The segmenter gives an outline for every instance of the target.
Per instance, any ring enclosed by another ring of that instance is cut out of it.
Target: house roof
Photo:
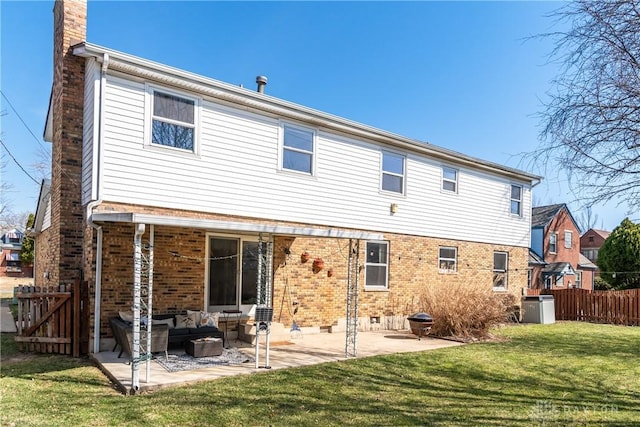
[[[604,239],[608,238],[611,233],[610,231],[602,230],[592,228],[588,230],[582,235],[584,235],[586,234],[590,231],[592,231],[600,236]]]
[[[582,254],[579,255],[578,267],[583,268],[596,270],[598,268],[597,265],[592,262]]]
[[[563,210],[565,210],[569,216],[577,230],[580,232],[580,228],[568,208],[566,204],[562,203],[563,204],[556,204],[544,206],[538,206],[532,208],[532,228],[546,228],[557,215]]]
[[[536,254],[533,250],[529,249],[529,265],[547,265],[547,264],[540,256]]]
[[[85,42],[73,46],[73,53],[79,57],[93,58],[111,70],[119,71],[205,95],[246,109],[301,121],[336,132],[375,141],[388,146],[402,149],[494,174],[535,185],[541,181],[542,177],[524,171],[465,155],[461,153],[424,142],[405,137],[274,97],[249,89],[230,84],[96,45]],[[45,130],[45,139],[50,141],[52,133],[50,117],[53,111],[49,108]]]
[[[549,263],[542,271],[543,275],[551,275],[558,276],[571,275],[575,275],[575,270],[570,263],[564,262],[558,262],[554,263]]]

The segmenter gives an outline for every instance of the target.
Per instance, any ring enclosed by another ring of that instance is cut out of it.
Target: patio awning
[[[206,219],[159,215],[145,214],[130,212],[97,212],[92,215],[93,222],[111,222],[132,223],[205,229],[210,230],[229,231],[243,233],[261,233],[285,236],[301,236],[369,240],[384,240],[384,234],[374,232],[328,228],[327,229],[301,226],[289,226],[283,225]]]
[[[558,262],[554,263],[550,263],[547,267],[542,270],[542,276],[557,276],[574,275],[576,274],[575,270],[570,263],[564,262]]]

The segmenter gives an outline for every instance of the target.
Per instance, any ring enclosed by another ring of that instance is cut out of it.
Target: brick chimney
[[[48,237],[51,253],[49,257],[49,284],[68,283],[81,277],[81,271],[83,264],[83,211],[81,203],[81,176],[83,137],[84,59],[74,56],[70,47],[86,39],[87,0],[56,0],[53,11],[54,15],[54,69],[51,99],[52,129],[51,227],[51,232]]]

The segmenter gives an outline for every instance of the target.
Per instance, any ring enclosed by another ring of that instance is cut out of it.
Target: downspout
[[[93,222],[92,216],[92,212],[94,208],[102,203],[101,178],[101,167],[102,151],[103,147],[102,140],[104,124],[103,116],[104,104],[104,95],[106,84],[106,75],[109,63],[109,55],[104,53],[101,69],[98,112],[97,159],[93,166],[97,168],[96,179],[96,200],[92,201],[87,204],[87,210],[86,215],[88,224],[92,227],[97,230],[96,264],[95,271],[94,331],[94,341],[93,354],[100,352],[100,329],[101,307],[101,287],[102,265],[103,235],[102,227]]]

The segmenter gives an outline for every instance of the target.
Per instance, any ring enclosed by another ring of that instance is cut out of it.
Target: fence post
[[[80,306],[81,308],[80,300],[81,296],[80,287],[80,280],[76,279],[73,285],[73,309],[72,318],[73,340],[73,357],[80,357],[80,331],[81,323]]]

